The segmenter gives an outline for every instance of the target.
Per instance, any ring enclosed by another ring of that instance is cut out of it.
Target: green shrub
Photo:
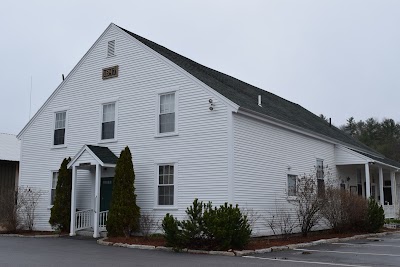
[[[169,214],[164,217],[162,225],[167,243],[167,246],[171,246],[176,249],[180,249],[185,247],[199,249],[216,249],[220,250],[235,249],[243,249],[248,242],[252,231],[246,216],[242,214],[237,205],[234,207],[226,203],[217,208],[213,208],[211,202],[204,204],[195,199],[192,206],[186,209],[186,213],[189,218],[181,222],[177,220]]]
[[[368,232],[372,232],[374,233],[379,231],[383,226],[385,222],[385,217],[383,207],[378,204],[374,199],[370,198],[368,202],[368,218],[366,226]]]
[[[209,238],[212,238],[215,248],[220,250],[235,249],[243,249],[248,242],[252,231],[246,216],[243,215],[237,205],[234,207],[226,203],[218,208],[212,208],[211,203],[206,206],[203,216],[205,230]]]
[[[62,232],[68,232],[70,229],[71,207],[71,201],[72,179],[72,171],[67,168],[68,163],[71,161],[71,158],[65,158],[62,163],[59,170],[58,175],[58,179],[56,187],[55,194],[54,204],[51,210],[51,215],[49,221],[53,228]]]
[[[133,166],[131,152],[127,146],[121,153],[119,158],[116,163],[115,174],[113,181],[112,197],[110,207],[109,214],[106,226],[109,236],[120,236],[125,235],[126,237],[130,236],[131,232],[137,231],[139,228],[140,208],[136,205],[136,199],[134,183],[135,177]]]
[[[179,221],[173,217],[173,216],[168,213],[167,213],[162,222],[162,227],[164,232],[164,236],[166,241],[166,245],[170,247],[177,248],[182,248],[183,244],[181,231],[179,225]]]

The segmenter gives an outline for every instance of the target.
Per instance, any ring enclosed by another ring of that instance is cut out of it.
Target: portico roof
[[[68,163],[68,168],[70,168],[75,165],[75,166],[84,165],[91,165],[98,164],[104,167],[115,167],[118,157],[107,147],[98,146],[90,145],[84,145],[69,164]]]

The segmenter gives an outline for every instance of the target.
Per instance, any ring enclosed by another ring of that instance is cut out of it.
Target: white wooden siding
[[[156,203],[154,197],[155,161],[177,159],[179,163],[178,178],[179,184],[177,210],[156,209],[156,215],[160,218],[169,212],[177,216],[182,217],[187,206],[197,197],[202,200],[220,204],[228,200],[228,171],[227,106],[191,79],[143,48],[141,44],[132,42],[131,37],[114,27],[110,28],[79,67],[22,135],[21,184],[46,189],[46,195],[38,207],[36,226],[39,230],[50,230],[48,222],[49,217],[48,200],[50,181],[49,170],[58,169],[64,157],[72,157],[86,144],[108,146],[118,157],[124,146],[129,146],[132,152],[136,178],[135,182],[138,205],[145,211],[153,209]],[[179,115],[179,136],[156,138],[154,132],[156,117],[155,91],[172,87],[179,87]],[[108,99],[117,99],[118,107],[117,142],[99,144],[101,119],[100,114],[100,103]],[[53,110],[63,106],[68,106],[67,137],[66,148],[52,149],[53,131]],[[78,204],[81,208],[90,205],[88,197],[83,198],[80,194],[89,194],[89,182],[83,182],[86,178],[78,176],[78,185],[86,188],[79,191]],[[109,67],[119,64],[119,78],[102,80],[102,68]],[[107,40],[116,39],[116,56],[107,58]],[[216,108],[210,112],[208,101],[212,97]]]
[[[364,164],[371,160],[366,157],[347,148],[340,146],[336,146],[335,149],[335,161],[336,165],[340,165],[359,164]]]
[[[239,206],[251,208],[261,216],[254,227],[254,235],[273,234],[265,225],[265,218],[271,215],[277,208],[282,209],[291,209],[286,198],[287,174],[294,174],[301,175],[305,173],[308,174],[315,171],[316,159],[324,159],[324,165],[330,168],[332,178],[336,177],[336,167],[334,163],[334,145],[289,131],[239,114],[234,114],[233,118],[234,132],[234,200]]]

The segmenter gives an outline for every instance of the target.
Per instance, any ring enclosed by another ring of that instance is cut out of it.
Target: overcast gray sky
[[[381,119],[385,117],[400,121],[399,105],[400,101],[400,1],[379,0],[375,1],[361,0],[323,0],[205,1],[119,1],[115,0],[69,1],[3,1],[0,10],[0,27],[1,31],[0,54],[0,132],[17,134],[28,121],[30,81],[33,76],[33,85],[31,117],[36,112],[60,83],[62,74],[68,74],[74,66],[111,22],[127,29],[207,66],[228,74],[301,105],[315,114],[323,114],[332,118],[333,124],[342,125],[350,115],[360,120],[370,117]]]

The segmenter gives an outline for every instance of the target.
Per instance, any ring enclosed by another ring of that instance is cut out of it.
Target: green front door
[[[100,211],[104,211],[109,210],[112,196],[113,177],[105,177],[101,178],[100,197]]]

